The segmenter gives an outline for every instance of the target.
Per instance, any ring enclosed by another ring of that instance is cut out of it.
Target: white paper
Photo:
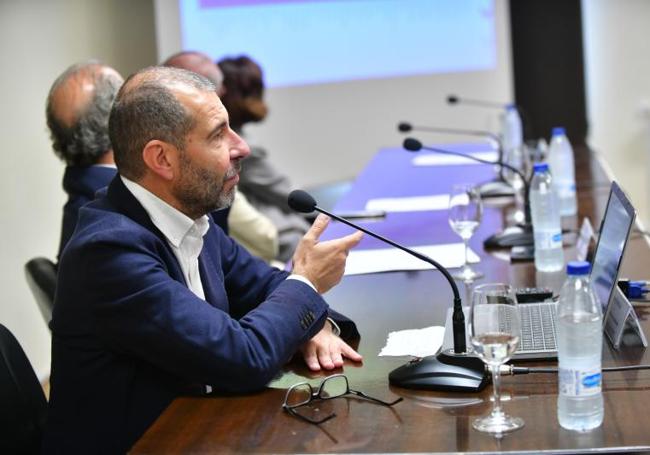
[[[434,166],[457,165],[484,164],[470,159],[454,155],[437,154],[433,153],[431,154],[419,154],[412,159],[412,164],[415,166]],[[473,157],[494,162],[498,160],[498,152],[493,150],[489,151],[466,153]]]
[[[354,250],[349,253],[346,264],[345,275],[355,275],[391,271],[414,270],[423,270],[435,268],[433,266],[396,248],[384,248],[369,250]],[[446,244],[410,247],[414,250],[435,260],[443,266],[447,268],[461,267],[464,262],[464,244],[460,243]],[[476,263],[481,260],[470,248],[468,255],[470,263]]]
[[[426,327],[428,328],[404,330],[389,333],[386,345],[379,354],[379,356],[407,356],[423,357],[436,354],[442,344],[445,328],[440,326]]]
[[[439,195],[419,196],[411,197],[389,198],[384,198],[370,199],[364,208],[369,211],[375,210],[379,210],[387,212],[405,212],[424,211],[447,210],[449,203],[449,194],[443,194]]]

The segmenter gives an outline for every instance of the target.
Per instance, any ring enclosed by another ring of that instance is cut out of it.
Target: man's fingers
[[[326,241],[321,242],[320,245],[329,248],[341,249],[348,250],[352,248],[358,244],[363,237],[363,233],[360,231],[356,231],[355,233],[342,237]]]
[[[316,352],[315,348],[313,346],[309,346],[303,353],[304,360],[310,370],[315,371],[320,371],[320,364]]]
[[[341,353],[342,351],[343,356],[353,361],[359,362],[363,360],[363,357],[348,345],[344,342],[342,342]]]
[[[345,236],[340,239],[346,249],[350,249],[354,247],[360,242],[363,237],[363,232],[359,231],[356,231],[355,233]]]
[[[329,348],[321,348],[318,354],[318,358],[321,366],[322,367],[327,370],[335,369],[335,365],[332,360],[331,353]]]
[[[343,358],[341,354],[341,351],[337,350],[336,350],[332,352],[331,357],[333,363],[336,368],[343,366],[344,362]]]
[[[309,230],[307,232],[304,237],[310,239],[314,241],[318,240],[320,236],[329,224],[330,218],[323,214],[319,214]]]

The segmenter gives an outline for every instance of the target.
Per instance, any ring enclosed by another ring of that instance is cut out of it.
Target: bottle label
[[[551,249],[562,248],[562,236],[561,232],[554,233],[534,231],[534,235],[535,243],[536,247],[540,249]]]
[[[580,397],[596,395],[601,393],[601,384],[602,376],[600,367],[596,367],[588,370],[578,370],[563,368],[559,368],[559,393],[564,396]]]

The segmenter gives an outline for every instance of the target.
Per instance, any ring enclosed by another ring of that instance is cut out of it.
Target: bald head
[[[208,55],[194,51],[183,51],[169,57],[163,64],[163,66],[179,68],[194,72],[210,80],[216,86],[218,96],[223,96],[223,81],[224,77],[220,68],[212,61]]]
[[[57,78],[50,90],[47,100],[46,111],[47,123],[50,130],[54,151],[69,165],[88,166],[96,163],[112,149],[108,135],[108,118],[112,103],[123,81],[119,73],[113,69],[96,61],[91,61],[71,66]]]

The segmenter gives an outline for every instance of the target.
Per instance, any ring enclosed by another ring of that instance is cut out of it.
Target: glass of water
[[[485,362],[490,369],[492,375],[493,389],[493,408],[490,414],[473,421],[472,425],[476,430],[498,435],[519,429],[525,424],[521,418],[510,416],[503,411],[500,400],[500,366],[511,358],[519,343],[520,337],[520,319],[515,294],[511,287],[505,284],[485,284],[476,287],[473,292],[468,323],[470,339],[474,352]]]
[[[473,185],[467,184],[457,184],[452,187],[449,203],[449,213],[448,218],[451,228],[460,236],[463,241],[465,248],[464,264],[460,271],[454,274],[453,277],[464,282],[470,282],[476,279],[483,277],[483,274],[472,269],[468,260],[469,247],[468,243],[481,222],[482,216],[482,204],[479,192]]]

